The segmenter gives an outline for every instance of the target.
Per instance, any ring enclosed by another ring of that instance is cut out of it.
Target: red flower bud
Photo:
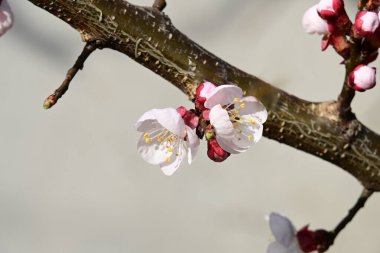
[[[311,252],[317,249],[318,245],[318,244],[315,239],[315,232],[308,229],[308,226],[306,226],[299,230],[296,235],[301,249],[302,249],[302,251],[306,253]]]
[[[216,140],[217,139],[212,139],[208,141],[208,147],[207,154],[210,159],[216,162],[221,162],[227,159],[230,155],[231,154],[221,148]]]
[[[193,129],[194,129],[198,126],[199,122],[199,118],[193,111],[189,110],[182,106],[181,106],[176,109],[179,114],[180,114],[184,121],[186,125]]]
[[[203,83],[197,87],[196,92],[196,94],[195,107],[201,111],[205,109],[204,104],[206,101],[208,96],[216,87],[215,85],[209,82],[205,82]]]

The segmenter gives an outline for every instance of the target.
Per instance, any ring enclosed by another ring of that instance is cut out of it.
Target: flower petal
[[[227,111],[225,109],[224,110],[220,104],[215,105],[210,111],[209,116],[211,125],[213,125],[215,129],[217,135],[224,136],[228,136],[232,135],[234,131],[232,122],[231,122]]]
[[[236,97],[240,99],[243,95],[243,93],[242,89],[234,85],[221,85],[217,87],[209,94],[206,101],[204,104],[205,107],[210,109],[214,107],[216,104],[225,105],[232,103]]]
[[[145,161],[151,164],[159,164],[165,161],[166,159],[170,154],[169,155],[166,148],[160,143],[155,141],[147,143],[143,133],[139,139],[137,145],[137,150]],[[161,131],[164,129],[159,129],[156,131]]]
[[[289,253],[287,248],[281,244],[276,241],[274,242],[273,242],[269,245],[267,249],[267,253]]]
[[[179,167],[186,155],[186,149],[181,145],[179,145],[178,149],[173,152],[172,156],[171,156],[169,161],[165,161],[160,164],[160,167],[163,173],[167,176],[171,176]]]
[[[172,108],[166,108],[162,109],[155,109],[151,110],[154,116],[158,123],[162,125],[162,126],[181,138],[184,138],[186,134],[185,128],[185,124],[181,116],[177,111],[176,109]]]
[[[260,123],[264,123],[267,119],[268,114],[266,109],[262,103],[258,101],[255,97],[251,96],[248,96],[241,99],[241,102],[235,104],[235,108],[240,108],[239,110],[239,114],[242,115],[246,115],[250,114],[256,118],[259,119]],[[244,103],[244,108],[241,108],[241,103]]]
[[[272,232],[275,238],[278,242],[286,247],[288,247],[292,244],[295,239],[296,231],[293,225],[289,219],[288,218],[277,213],[271,213],[269,216],[269,224]]]
[[[141,132],[145,132],[150,131],[148,130],[158,127],[154,125],[156,121],[157,123],[155,116],[152,112],[154,110],[150,110],[146,112],[139,118],[135,124],[135,127],[137,131]]]
[[[188,163],[191,164],[192,162],[192,161],[196,155],[200,144],[200,141],[196,133],[196,130],[194,129],[189,128],[191,127],[186,126],[187,134],[187,147]]]
[[[227,137],[222,137],[218,135],[216,135],[216,137],[217,141],[222,149],[232,154],[238,154],[246,151],[247,149],[248,148],[243,148],[235,144],[235,142],[233,136],[229,138]]]

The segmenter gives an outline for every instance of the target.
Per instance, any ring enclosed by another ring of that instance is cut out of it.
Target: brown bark
[[[380,148],[380,136],[366,127],[351,113],[352,117],[342,117],[339,107],[341,103],[334,101],[317,103],[306,101],[291,95],[261,80],[234,67],[209,52],[191,40],[175,28],[168,17],[157,9],[149,7],[140,7],[130,4],[124,0],[28,0],[58,17],[80,32],[85,41],[101,40],[103,47],[113,49],[125,54],[169,81],[193,99],[196,86],[205,80],[220,84],[227,83],[233,83],[240,86],[248,95],[256,96],[267,108],[270,113],[264,132],[265,136],[319,157],[340,167],[354,176],[369,190],[380,191],[380,158],[377,152]]]

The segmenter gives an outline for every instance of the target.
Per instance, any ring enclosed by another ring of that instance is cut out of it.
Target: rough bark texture
[[[207,51],[184,35],[173,26],[169,18],[163,13],[153,8],[135,6],[123,0],[28,0],[65,21],[81,33],[84,40],[88,41],[96,39],[104,42],[103,47],[113,49],[125,54],[169,81],[193,99],[196,86],[205,80],[220,84],[227,83],[233,83],[241,87],[247,94],[255,96],[262,101],[270,113],[264,132],[265,136],[309,153],[337,165],[354,176],[369,190],[380,191],[380,158],[377,152],[380,147],[380,136],[363,125],[350,112],[348,117],[341,115],[339,105],[336,101],[317,103],[308,102],[287,93],[261,80],[234,67]]]

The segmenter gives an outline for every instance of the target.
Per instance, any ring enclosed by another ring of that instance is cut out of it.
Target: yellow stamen
[[[240,103],[240,108],[244,109],[246,106],[246,105],[247,104],[243,103],[241,105]]]
[[[147,138],[149,137],[149,134],[148,133],[144,133],[144,137]]]
[[[239,102],[241,100],[238,98],[234,98],[234,102]]]
[[[249,141],[251,141],[253,137],[251,136],[253,135],[249,135],[248,138]]]
[[[254,125],[258,124],[257,123],[256,121],[251,118],[250,119],[249,117],[248,122]]]
[[[166,162],[170,162],[171,157],[169,156],[167,157],[166,158]]]

